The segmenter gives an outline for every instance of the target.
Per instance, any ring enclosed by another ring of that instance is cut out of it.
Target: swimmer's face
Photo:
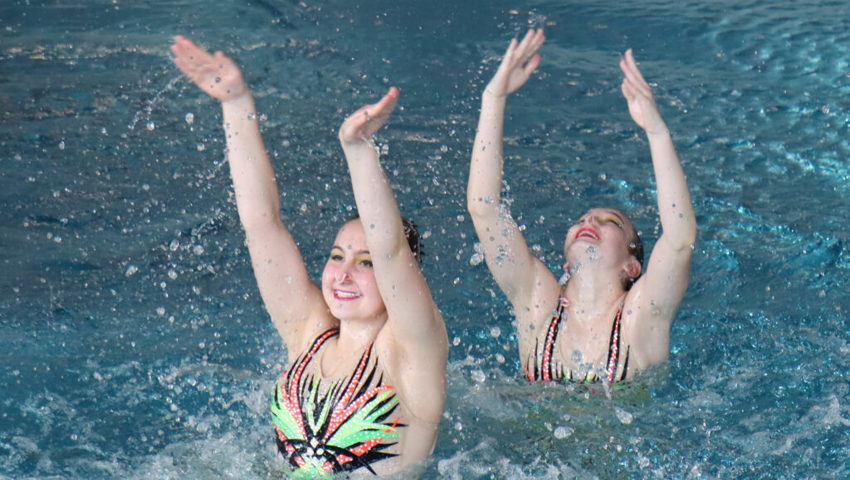
[[[352,220],[345,224],[339,231],[332,247],[322,275],[322,290],[323,296],[332,314],[339,319],[372,319],[385,313],[386,309],[378,289],[372,265],[372,259],[368,249],[364,230],[360,220]]]
[[[619,211],[612,209],[599,208],[590,210],[584,215],[569,230],[565,240],[564,249],[565,256],[569,262],[571,258],[578,259],[590,256],[595,259],[608,258],[615,262],[620,262],[631,257],[629,247],[636,234],[636,230],[627,217]]]

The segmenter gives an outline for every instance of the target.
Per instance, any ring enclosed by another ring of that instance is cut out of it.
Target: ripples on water
[[[425,272],[450,326],[449,404],[427,478],[817,478],[846,476],[850,439],[848,366],[846,209],[850,24],[843,2],[678,2],[642,2],[613,7],[535,1],[529,12],[500,2],[351,5],[347,3],[235,2],[201,11],[188,2],[49,4],[15,1],[0,7],[2,191],[2,264],[0,476],[44,478],[280,478],[268,419],[268,396],[285,354],[259,303],[229,187],[217,107],[179,77],[167,57],[170,36],[180,32],[233,54],[244,67],[264,116],[265,137],[282,185],[283,207],[313,274],[318,275],[331,234],[349,214],[354,201],[334,133],[344,115],[392,85],[402,87],[402,106],[381,138],[389,145],[386,165],[404,211],[415,219],[427,236]],[[658,234],[647,152],[620,99],[617,54],[632,45],[656,91],[689,177],[700,227],[690,290],[673,330],[671,362],[646,374],[626,393],[528,386],[519,379],[509,307],[482,265],[472,266],[475,238],[463,204],[466,171],[480,93],[510,37],[530,22],[548,28],[542,70],[509,104],[506,177],[513,208],[535,252],[557,271],[563,234],[576,215],[599,204],[625,208],[651,246]]]

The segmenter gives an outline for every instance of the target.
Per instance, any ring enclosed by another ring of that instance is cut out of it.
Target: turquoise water
[[[402,89],[401,106],[381,138],[389,144],[386,165],[404,212],[415,219],[426,236],[425,274],[445,315],[451,342],[447,412],[425,478],[841,478],[850,476],[850,337],[847,318],[850,259],[847,208],[850,143],[850,10],[844,1],[586,2],[366,2],[226,1],[222,2],[89,0],[82,2],[15,0],[0,4],[0,246],[0,478],[279,478],[285,470],[272,442],[267,403],[286,353],[261,308],[230,192],[218,108],[178,75],[169,58],[170,38],[179,33],[236,57],[254,88],[280,181],[284,212],[316,279],[333,235],[354,204],[335,132],[344,115],[394,85]],[[670,362],[641,376],[629,392],[527,385],[519,376],[509,307],[483,265],[473,265],[475,236],[463,205],[468,159],[482,89],[510,38],[530,25],[548,29],[541,70],[508,105],[506,181],[509,195],[533,250],[555,270],[560,264],[561,240],[571,222],[592,205],[620,207],[632,216],[649,248],[658,236],[647,146],[631,122],[619,91],[618,54],[631,46],[656,92],[687,172],[700,227],[689,291],[673,329]]]

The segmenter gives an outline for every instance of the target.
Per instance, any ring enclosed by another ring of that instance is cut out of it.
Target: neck
[[[570,304],[578,306],[587,313],[589,318],[601,316],[610,309],[613,304],[620,302],[626,292],[621,285],[619,275],[592,269],[583,269],[570,276],[569,280],[563,290],[562,295],[568,299]]]
[[[359,351],[366,346],[374,342],[380,330],[386,322],[386,314],[382,314],[381,316],[367,320],[357,319],[340,320],[339,329],[339,335],[337,344],[341,351],[346,352],[350,352]]]

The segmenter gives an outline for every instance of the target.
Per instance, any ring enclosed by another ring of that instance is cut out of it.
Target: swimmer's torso
[[[396,389],[390,384],[373,344],[367,346],[353,370],[330,378],[322,378],[321,363],[324,346],[338,335],[338,329],[331,329],[318,336],[304,353],[295,360],[276,385],[271,408],[279,451],[295,469],[296,476],[311,477],[337,472],[354,472],[368,475],[389,473],[397,470],[402,463],[405,436],[409,431],[410,414],[400,402]]]
[[[568,333],[568,302],[561,296],[557,309],[545,323],[527,336],[528,345],[522,359],[526,377],[531,381],[556,382],[595,382],[606,381],[610,384],[625,380],[628,372],[629,347],[624,345],[622,327],[623,305],[619,306],[610,323],[610,330],[604,332],[607,343],[590,352],[577,346]]]

